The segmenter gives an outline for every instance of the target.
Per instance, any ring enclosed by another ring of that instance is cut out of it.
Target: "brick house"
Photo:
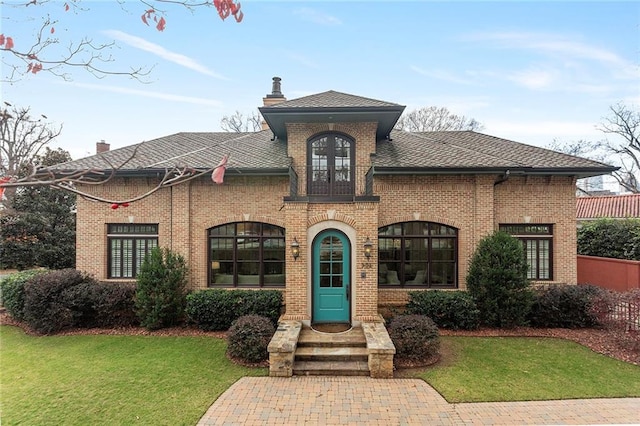
[[[190,286],[194,289],[219,288],[272,288],[284,290],[286,303],[284,319],[311,322],[346,322],[354,324],[376,320],[380,306],[405,303],[408,291],[423,289],[463,289],[470,259],[479,240],[500,228],[522,239],[526,249],[532,281],[576,284],[576,179],[608,173],[614,168],[597,162],[470,131],[409,133],[393,129],[405,106],[333,91],[287,101],[280,90],[280,78],[274,78],[272,92],[262,100],[263,131],[248,133],[178,133],[67,163],[66,169],[108,169],[137,153],[107,185],[82,188],[107,197],[122,199],[139,195],[155,187],[166,168],[182,164],[202,171],[214,167],[225,153],[230,157],[223,185],[216,185],[207,177],[162,189],[128,207],[116,209],[78,197],[77,214],[77,267],[103,280],[133,280],[146,252],[156,245],[170,248],[184,255],[190,266]]]

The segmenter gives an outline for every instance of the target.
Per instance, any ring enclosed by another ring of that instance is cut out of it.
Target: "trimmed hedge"
[[[85,273],[71,269],[65,269],[35,276],[24,285],[24,318],[28,325],[37,331],[44,334],[52,334],[74,324],[74,316],[70,308],[66,307],[64,294],[67,290],[82,283],[91,282],[95,283],[94,279]]]
[[[0,305],[4,306],[9,314],[17,321],[24,321],[24,285],[32,278],[37,275],[48,272],[45,270],[37,269],[35,270],[28,270],[14,273],[1,279],[0,282]]]
[[[533,327],[572,328],[586,328],[598,325],[598,318],[592,306],[597,297],[600,297],[605,290],[596,286],[588,285],[561,285],[549,287],[549,289],[538,291],[535,296],[530,315],[530,322]]]
[[[275,327],[270,319],[262,316],[254,315],[246,315],[235,320],[229,329],[227,337],[227,353],[233,358],[238,358],[250,363],[256,363],[264,361],[268,358],[268,345],[275,332]]]
[[[631,260],[640,260],[640,220],[632,218],[624,219],[617,219],[604,218],[583,224],[577,231],[577,244],[578,254],[584,255]]]
[[[401,315],[394,318],[391,322],[388,328],[389,335],[393,342],[396,348],[396,356],[399,361],[405,361],[420,362],[425,361],[438,354],[440,344],[439,331],[434,321],[423,315]]]
[[[468,330],[473,330],[478,328],[480,322],[479,311],[474,300],[468,292],[464,291],[445,291],[436,290],[432,291],[415,291],[409,292],[409,301],[406,307],[406,314],[424,315],[432,319],[438,327],[455,330],[461,329]]]
[[[186,312],[190,320],[203,330],[212,331],[218,331],[227,330],[236,319],[246,315],[257,315],[266,317],[275,325],[280,315],[282,307],[282,292],[275,290],[233,290],[214,289],[210,290],[203,290],[191,293],[187,297]]]

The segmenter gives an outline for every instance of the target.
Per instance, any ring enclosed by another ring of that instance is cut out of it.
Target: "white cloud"
[[[433,78],[454,83],[467,85],[472,84],[472,81],[467,79],[461,78],[456,76],[452,73],[447,71],[441,70],[425,70],[419,67],[413,65],[409,67],[413,71],[424,76]]]
[[[184,55],[170,51],[159,45],[148,41],[142,38],[138,37],[116,30],[105,30],[105,34],[133,47],[153,54],[161,58],[197,72],[222,80],[228,80],[225,77],[209,69],[195,60]]]
[[[319,11],[315,9],[305,7],[303,8],[299,8],[293,11],[293,14],[297,16],[306,21],[307,21],[322,25],[331,26],[341,25],[343,22],[336,17]]]
[[[118,86],[114,86],[82,83],[72,82],[70,83],[64,83],[78,87],[87,89],[104,91],[152,98],[166,100],[174,102],[178,102],[216,107],[222,107],[223,103],[217,100],[177,95],[159,92],[154,92],[145,90],[133,89]]]
[[[559,54],[566,58],[569,57],[591,60],[622,68],[626,68],[631,64],[613,52],[603,48],[592,45],[579,41],[572,40],[560,34],[527,32],[487,32],[483,33],[476,33],[463,37],[463,40],[483,42],[494,42],[496,47],[502,48],[535,50],[543,54]]]
[[[534,69],[522,71],[513,73],[506,78],[530,89],[540,89],[549,88],[556,81],[556,77],[555,73],[548,70]]]

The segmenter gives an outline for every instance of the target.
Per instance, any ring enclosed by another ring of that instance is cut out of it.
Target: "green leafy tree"
[[[150,330],[173,326],[179,323],[183,319],[186,302],[186,289],[188,270],[184,257],[166,248],[155,247],[145,259],[137,276],[136,309],[141,325]]]
[[[582,225],[578,230],[577,238],[578,254],[583,255],[613,258],[631,260],[640,260],[640,220],[632,219],[617,220],[608,218],[603,218]]]
[[[7,268],[25,269],[37,266],[53,269],[73,268],[75,264],[75,214],[76,196],[72,193],[43,186],[19,188],[11,201],[10,213],[0,218],[0,263]],[[61,149],[53,150],[47,147],[43,155],[36,158],[44,166],[51,166],[71,159],[69,153]]]
[[[518,240],[504,232],[498,231],[480,241],[471,261],[467,277],[467,283],[468,291],[475,300],[480,313],[481,322],[487,326],[496,327],[512,327],[526,325],[528,315],[533,300],[533,296],[527,276],[528,267],[522,245]]]

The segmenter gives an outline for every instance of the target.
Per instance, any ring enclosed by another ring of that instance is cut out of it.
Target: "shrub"
[[[432,319],[438,327],[456,330],[460,329],[471,330],[479,328],[479,312],[474,300],[468,292],[462,291],[437,291],[417,291],[409,292],[409,302],[406,308],[406,314],[412,314],[423,315]]]
[[[518,240],[504,232],[498,231],[480,241],[471,261],[467,277],[467,283],[468,291],[474,299],[480,312],[480,319],[481,323],[491,327],[510,327],[526,325],[529,312],[533,297],[527,277],[528,266],[525,257],[522,245]]]
[[[537,327],[580,328],[592,327],[598,324],[598,319],[593,308],[594,301],[604,290],[598,287],[589,285],[564,285],[560,286],[554,286],[546,290],[541,290],[535,295],[530,314],[530,321],[532,326]]]
[[[584,255],[604,257],[632,260],[640,260],[640,220],[636,219],[627,219],[621,220],[604,218],[596,220],[592,222],[583,224],[578,230],[577,237],[578,254]]]
[[[64,291],[62,295],[63,304],[69,309],[72,317],[72,325],[76,327],[88,328],[97,327],[119,327],[137,325],[137,318],[135,311],[135,286],[127,283],[110,283],[98,282],[92,281],[79,284]]]
[[[24,321],[24,286],[26,282],[36,275],[47,272],[48,271],[39,269],[37,270],[30,270],[14,273],[0,280],[0,305],[4,306],[9,314],[17,321]]]
[[[227,330],[235,320],[244,315],[257,315],[266,317],[275,325],[280,315],[282,304],[282,292],[275,290],[233,290],[214,289],[198,291],[191,293],[187,296],[186,312],[190,320],[203,330],[214,331]]]
[[[122,327],[135,326],[139,324],[135,309],[135,300],[136,288],[135,284],[125,283],[98,283],[94,291],[95,296],[94,303],[94,308],[97,312],[96,321],[96,326],[101,327]]]
[[[24,285],[24,317],[27,324],[40,333],[51,334],[73,325],[73,318],[72,311],[65,305],[64,294],[70,288],[86,282],[95,282],[93,278],[82,272],[71,269],[54,271],[34,276]]]
[[[401,315],[394,318],[391,322],[388,328],[389,334],[396,348],[396,357],[400,361],[423,362],[438,354],[440,343],[438,328],[431,318],[421,315]]]
[[[185,291],[188,271],[184,257],[169,250],[156,247],[151,252],[144,260],[137,278],[136,304],[137,314],[140,320],[140,324],[150,330],[176,325],[183,317],[185,305]]]
[[[250,363],[256,363],[264,361],[268,358],[268,354],[267,347],[275,331],[272,321],[268,318],[256,315],[246,315],[235,320],[229,329],[227,336],[227,341],[228,345],[227,352],[233,358],[237,358]]]

